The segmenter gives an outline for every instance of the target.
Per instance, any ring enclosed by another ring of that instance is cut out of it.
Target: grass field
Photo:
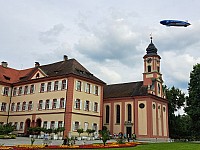
[[[127,148],[123,148],[107,149],[108,150],[200,150],[200,143],[186,143],[177,142],[173,143],[153,143],[141,145],[135,146],[137,147]],[[106,150],[105,148],[104,150]]]

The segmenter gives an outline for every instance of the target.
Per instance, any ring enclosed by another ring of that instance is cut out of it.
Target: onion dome
[[[146,50],[147,54],[151,54],[155,55],[156,54],[157,56],[157,49],[153,43],[152,41],[152,37],[150,37],[151,41],[151,42],[148,46]]]

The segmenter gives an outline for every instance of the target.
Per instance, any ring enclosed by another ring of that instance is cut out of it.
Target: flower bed
[[[93,149],[110,148],[118,148],[129,147],[133,147],[141,143],[131,142],[130,142],[128,143],[121,144],[115,143],[108,143],[104,146],[103,144],[94,144],[78,145],[69,146],[65,145],[51,145],[47,146],[43,145],[25,145],[9,146],[0,146],[0,150],[35,150],[44,149],[42,150],[48,149],[46,150],[51,149]]]

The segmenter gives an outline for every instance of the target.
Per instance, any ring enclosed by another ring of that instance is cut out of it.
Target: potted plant
[[[90,137],[91,132],[92,134],[92,129],[87,129],[86,131],[88,135],[87,140],[88,140],[92,139]]]
[[[81,129],[77,129],[77,131],[79,135],[80,136],[76,139],[81,140],[81,136],[80,138],[81,133],[85,132],[84,131],[82,127]]]
[[[54,132],[53,139],[56,140],[58,139],[58,137],[57,133],[59,132],[58,128],[54,129],[53,130],[53,134]]]

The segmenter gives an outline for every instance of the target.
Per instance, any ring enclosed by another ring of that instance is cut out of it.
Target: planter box
[[[77,137],[77,140],[80,141],[81,141],[81,137]]]

